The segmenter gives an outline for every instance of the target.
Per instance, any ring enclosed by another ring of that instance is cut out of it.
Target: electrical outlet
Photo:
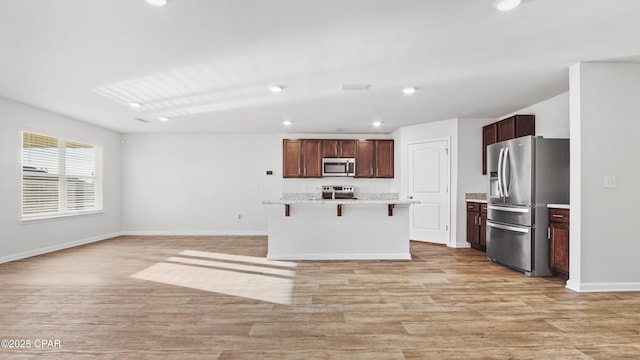
[[[616,188],[617,186],[616,177],[614,176],[605,176],[604,179],[604,188],[611,189]]]

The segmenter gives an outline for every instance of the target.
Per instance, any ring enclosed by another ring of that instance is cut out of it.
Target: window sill
[[[90,211],[86,211],[74,213],[59,214],[40,216],[26,217],[22,217],[21,220],[22,223],[32,223],[52,221],[65,219],[74,218],[87,215],[104,214],[104,210],[94,210]]]

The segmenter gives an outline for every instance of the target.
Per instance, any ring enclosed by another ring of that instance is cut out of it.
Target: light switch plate
[[[616,178],[615,176],[605,176],[604,179],[604,188],[612,189],[617,187]]]

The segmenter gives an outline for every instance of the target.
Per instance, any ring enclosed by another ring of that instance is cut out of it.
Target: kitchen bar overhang
[[[353,205],[357,206],[362,205],[387,205],[387,216],[393,216],[393,211],[396,205],[410,205],[419,202],[411,200],[370,200],[348,199],[299,199],[295,200],[284,200],[264,201],[263,204],[270,205],[276,205],[280,204],[285,206],[285,216],[290,216],[291,212],[291,205],[331,205],[336,206],[336,212],[337,216],[342,216],[342,213],[344,205],[352,206]]]

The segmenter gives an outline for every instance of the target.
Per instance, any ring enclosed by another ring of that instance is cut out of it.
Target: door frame
[[[442,141],[446,142],[447,155],[446,172],[448,179],[447,185],[448,187],[447,197],[448,213],[448,218],[446,223],[447,229],[447,238],[446,245],[451,247],[451,237],[452,231],[455,232],[451,225],[452,217],[452,213],[451,198],[452,194],[451,171],[452,152],[451,149],[451,137],[446,137],[434,138],[410,141],[405,144],[405,149],[406,153],[405,157],[406,165],[406,175],[404,183],[405,193],[408,199],[409,187],[409,179],[411,174],[411,170],[409,167],[409,159],[410,153],[409,148],[411,145],[415,145]],[[427,242],[423,240],[411,240],[416,241]],[[413,212],[410,208],[410,214]]]

